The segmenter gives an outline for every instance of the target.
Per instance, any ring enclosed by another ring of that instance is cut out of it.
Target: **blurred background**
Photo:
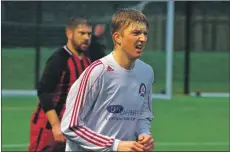
[[[104,43],[106,44],[107,52],[111,52],[112,48],[112,41],[109,26],[112,14],[119,8],[124,7],[133,7],[138,6],[139,1],[111,2],[63,2],[46,1],[40,2],[16,2],[4,1],[1,6],[2,35],[2,80],[2,89],[15,89],[30,90],[36,88],[36,82],[41,74],[46,60],[55,49],[66,43],[65,30],[64,26],[70,16],[77,15],[87,15],[95,24],[99,23],[107,25],[106,31],[104,35]],[[174,49],[174,58],[173,71],[174,93],[184,93],[184,67],[185,63],[184,56],[189,44],[190,57],[190,74],[190,91],[221,92],[229,92],[229,88],[227,84],[229,81],[229,71],[230,29],[230,2],[212,2],[192,2],[189,7],[189,13],[186,2],[175,2],[174,41],[173,40]],[[147,63],[151,64],[156,74],[156,82],[155,91],[159,92],[165,89],[165,47],[167,34],[166,27],[167,2],[150,2],[143,8],[143,12],[148,18],[150,25],[148,41],[143,58]]]
[[[201,2],[197,1],[189,2],[181,2],[177,1],[175,5],[173,49],[173,99],[167,102],[159,102],[163,100],[153,100],[153,107],[156,118],[153,124],[152,130],[156,141],[156,150],[229,150],[229,98],[204,98],[184,96],[190,92],[211,92],[230,93],[229,89],[230,67],[229,69],[230,57],[230,2],[224,1]],[[21,150],[26,150],[29,139],[29,122],[30,116],[36,105],[37,98],[33,93],[29,96],[19,92],[34,90],[36,89],[36,84],[43,71],[45,63],[49,56],[59,47],[66,43],[65,30],[65,24],[69,16],[80,15],[88,16],[95,24],[106,24],[106,30],[103,36],[103,42],[106,46],[106,52],[111,53],[113,45],[109,27],[112,15],[119,8],[128,7],[139,8],[140,1],[126,1],[96,2],[71,1],[67,2],[61,1],[1,1],[1,28],[2,82],[2,90],[8,91],[8,96],[2,95],[2,147],[4,151]],[[166,41],[167,35],[166,31],[167,21],[167,2],[150,2],[143,8],[143,12],[147,17],[150,24],[149,32],[148,43],[141,59],[150,64],[155,72],[155,82],[153,86],[153,91],[161,93],[165,92],[165,81],[167,72],[165,72],[166,58]],[[15,130],[15,122],[22,131]]]

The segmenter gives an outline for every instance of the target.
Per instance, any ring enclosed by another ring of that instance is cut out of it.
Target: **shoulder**
[[[138,69],[139,70],[140,70],[146,73],[153,75],[154,73],[154,72],[151,66],[143,61],[139,59],[136,60],[136,65]]]
[[[89,66],[85,69],[82,75],[84,77],[87,79],[88,79],[89,77],[90,81],[95,81],[100,78],[103,74],[105,70],[105,65],[101,60],[97,60],[94,62]]]
[[[69,59],[67,58],[71,57],[72,54],[70,54],[72,53],[66,50],[64,49],[66,48],[61,47],[57,49],[56,49],[52,55],[51,56],[52,59],[58,59],[60,60],[65,59]]]
[[[137,68],[139,73],[143,73],[144,75],[145,76],[149,78],[151,82],[152,81],[153,83],[154,77],[154,72],[151,66],[143,61],[139,59],[136,60],[136,67],[137,65],[136,69]]]
[[[59,47],[61,48],[56,49],[52,55],[48,58],[47,63],[52,64],[60,65],[61,64],[66,63],[66,61],[67,61],[70,56],[71,58],[71,52],[67,52],[63,47]]]
[[[95,74],[103,72],[105,68],[105,64],[100,60],[98,60],[94,61],[91,65],[90,63],[90,66],[87,67],[85,71],[87,71]]]

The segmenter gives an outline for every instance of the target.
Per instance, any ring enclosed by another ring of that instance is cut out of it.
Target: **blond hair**
[[[141,12],[134,9],[128,8],[124,8],[119,10],[112,16],[111,30],[111,34],[120,30],[122,30],[132,24],[145,24],[148,29],[149,25],[146,16],[142,13]]]

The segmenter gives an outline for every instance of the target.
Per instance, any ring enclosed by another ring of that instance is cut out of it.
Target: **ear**
[[[73,34],[72,30],[71,29],[67,27],[66,30],[66,35],[67,39],[71,39]]]
[[[114,32],[112,36],[115,42],[119,44],[121,44],[122,39],[121,35],[117,32]]]

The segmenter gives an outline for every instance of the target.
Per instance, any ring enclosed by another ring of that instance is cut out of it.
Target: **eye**
[[[141,31],[135,31],[131,33],[134,33],[132,34],[136,36],[141,34]]]
[[[78,32],[82,35],[87,34],[84,32]]]

